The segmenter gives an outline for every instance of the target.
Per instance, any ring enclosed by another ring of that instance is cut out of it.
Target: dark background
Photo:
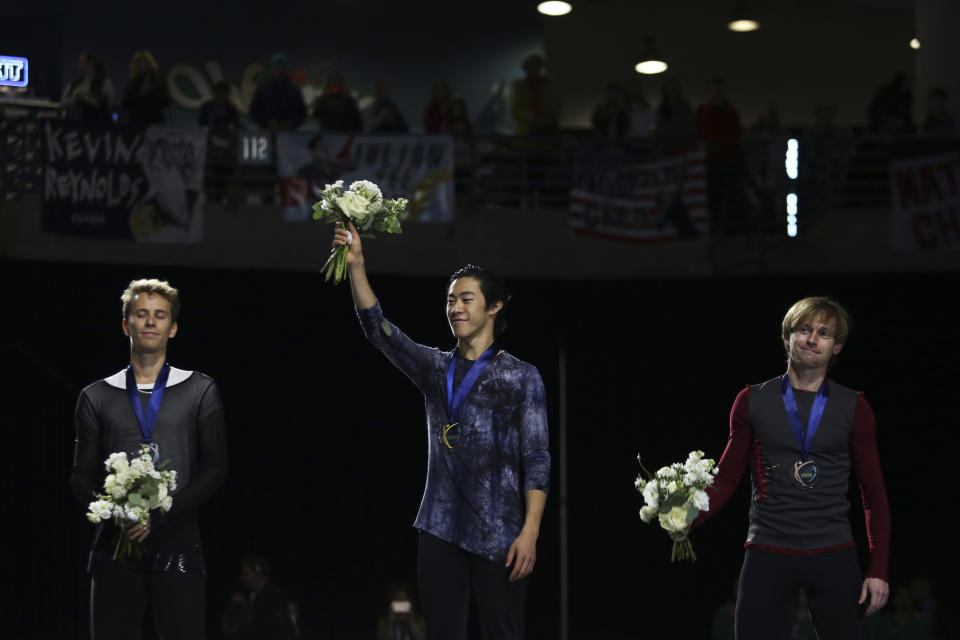
[[[180,332],[171,344],[170,361],[178,367],[204,371],[219,381],[230,432],[231,470],[227,484],[201,512],[208,564],[209,624],[214,630],[227,595],[237,584],[239,558],[246,552],[263,552],[273,561],[276,581],[301,602],[305,622],[328,638],[372,638],[386,603],[386,585],[394,579],[415,580],[416,535],[412,527],[426,470],[422,396],[362,337],[345,284],[334,289],[312,273],[79,265],[6,261],[0,263],[2,407],[5,454],[4,564],[3,637],[84,638],[88,593],[82,564],[91,529],[69,492],[73,405],[82,386],[119,370],[128,360],[127,344],[120,331],[120,293],[131,278],[153,276],[169,279],[183,294]],[[878,436],[893,517],[892,585],[921,573],[931,578],[940,601],[946,601],[957,553],[946,523],[953,508],[957,321],[953,311],[960,275],[939,273],[857,275],[613,281],[512,280],[515,301],[505,347],[541,370],[551,406],[553,481],[528,600],[528,638],[555,638],[559,636],[558,349],[564,344],[567,358],[571,638],[707,638],[714,609],[728,598],[741,561],[748,500],[746,481],[730,504],[693,537],[698,563],[670,566],[670,540],[654,525],[644,526],[636,514],[643,501],[633,488],[638,451],[653,467],[680,459],[697,447],[718,458],[725,444],[729,406],[743,385],[772,377],[785,369],[778,325],[789,304],[803,295],[834,294],[853,312],[853,332],[832,376],[844,385],[864,390],[878,415]],[[421,343],[451,347],[442,307],[442,278],[371,278],[388,317]],[[863,544],[862,512],[853,492],[855,536]]]

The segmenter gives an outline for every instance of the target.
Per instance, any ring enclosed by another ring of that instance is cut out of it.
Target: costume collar
[[[181,370],[171,366],[168,381],[166,387],[170,387],[185,381],[193,374],[193,371]],[[126,390],[126,367],[117,373],[110,376],[104,379],[106,383],[113,387]],[[144,384],[138,384],[138,388],[143,389],[152,389],[154,383],[148,383]]]

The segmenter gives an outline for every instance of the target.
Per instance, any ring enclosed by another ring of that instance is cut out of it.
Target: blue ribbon
[[[448,366],[446,378],[447,398],[447,410],[449,423],[456,423],[458,413],[471,388],[482,373],[499,351],[499,346],[495,341],[477,360],[468,371],[458,388],[454,391],[454,379],[456,352],[451,356]]]
[[[156,378],[149,402],[146,415],[144,413],[135,376],[132,369],[132,365],[128,365],[126,372],[126,387],[129,400],[138,420],[145,443],[152,443],[151,435],[154,429],[170,371],[170,364],[165,364]]]
[[[808,460],[810,446],[820,423],[828,398],[828,386],[825,378],[821,385],[814,400],[810,413],[807,426],[805,431],[801,422],[799,409],[796,400],[788,375],[782,375],[781,394],[790,424],[800,447],[803,463]]]

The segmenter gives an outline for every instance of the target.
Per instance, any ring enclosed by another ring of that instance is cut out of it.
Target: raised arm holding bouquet
[[[426,486],[415,526],[418,531],[418,582],[430,640],[466,637],[470,598],[474,596],[481,625],[489,636],[507,640],[520,640],[523,636],[524,603],[528,577],[535,567],[537,540],[549,482],[549,455],[545,392],[538,369],[503,350],[498,341],[506,326],[506,313],[511,299],[502,280],[483,267],[468,265],[455,272],[448,280],[446,318],[457,345],[446,351],[418,344],[385,318],[367,278],[361,240],[352,219],[345,226],[334,231],[334,248],[343,252],[357,314],[366,338],[412,381],[424,395],[429,449]]]
[[[370,230],[388,233],[402,233],[400,222],[405,218],[408,201],[403,198],[385,200],[378,186],[366,180],[353,182],[348,189],[344,189],[342,179],[332,184],[328,184],[320,193],[322,199],[313,205],[313,218],[335,224],[344,229],[353,224],[353,234],[373,237]],[[344,244],[335,245],[322,269],[326,282],[332,278],[334,284],[339,284],[346,275],[347,264],[347,253],[352,237],[344,239]]]

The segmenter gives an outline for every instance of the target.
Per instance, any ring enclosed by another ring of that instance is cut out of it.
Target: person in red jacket
[[[828,369],[847,341],[850,323],[847,311],[832,298],[812,297],[795,302],[782,321],[782,340],[788,356],[788,372],[760,384],[749,385],[739,393],[731,410],[729,439],[713,486],[708,491],[711,506],[692,524],[695,529],[723,507],[738,486],[745,471],[751,470],[752,494],[745,556],[740,577],[735,618],[736,640],[788,640],[796,615],[799,589],[805,590],[813,624],[820,640],[849,640],[863,637],[863,619],[885,605],[889,591],[887,574],[890,536],[889,507],[879,459],[874,412],[862,393],[842,386],[826,376]],[[851,473],[855,476],[861,492],[870,551],[869,569],[862,580],[848,512],[847,492]]]

